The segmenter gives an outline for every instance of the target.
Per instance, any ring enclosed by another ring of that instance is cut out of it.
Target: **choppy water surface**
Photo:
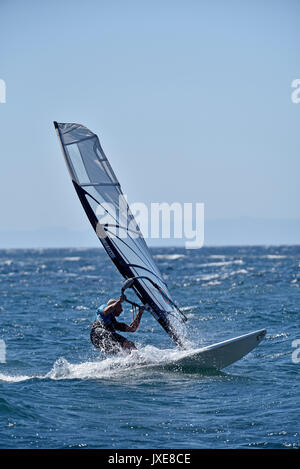
[[[112,357],[101,356],[89,342],[89,327],[96,307],[110,297],[119,295],[122,279],[102,249],[22,250],[0,250],[0,339],[6,344],[6,363],[0,363],[0,448],[292,448],[299,447],[299,364],[294,341],[299,338],[300,260],[300,247],[285,247],[241,247],[205,248],[187,251],[179,248],[161,248],[152,251],[173,296],[189,318],[188,326],[193,347],[210,344],[262,328],[267,328],[267,338],[248,356],[219,373],[201,373],[196,370],[165,366],[179,353],[163,330],[149,314],[145,313],[139,331],[129,337],[135,340],[139,349],[137,353]],[[132,314],[128,309],[123,316],[124,321],[131,322]]]

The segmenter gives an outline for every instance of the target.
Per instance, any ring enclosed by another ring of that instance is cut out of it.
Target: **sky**
[[[6,103],[0,103],[0,198],[1,202],[0,247],[98,245],[74,191],[62,157],[52,121],[82,123],[99,135],[102,146],[130,202],[205,203],[205,244],[271,244],[300,243],[299,183],[300,165],[300,104],[291,102],[292,82],[300,76],[300,2],[295,0],[233,1],[116,1],[36,1],[0,0],[0,79],[6,83]]]

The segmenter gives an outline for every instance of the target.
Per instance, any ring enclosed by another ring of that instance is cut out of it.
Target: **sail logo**
[[[6,345],[4,341],[5,340],[0,339],[0,363],[6,363]]]
[[[6,84],[4,80],[2,79],[0,79],[0,103],[6,103]]]
[[[177,239],[184,240],[186,249],[201,248],[204,243],[204,203],[186,203],[174,202],[170,204],[166,202],[156,203],[151,203],[149,208],[145,203],[137,202],[128,205],[126,196],[120,195],[118,204],[103,203],[97,207],[96,214],[98,219],[98,223],[96,231],[99,238],[104,239],[107,237],[117,237],[123,240],[128,237],[135,239],[143,237],[147,239]],[[119,220],[118,224],[115,220]]]
[[[300,103],[300,79],[294,79],[291,84],[291,87],[296,89],[291,93],[291,101],[295,104],[296,104]]]

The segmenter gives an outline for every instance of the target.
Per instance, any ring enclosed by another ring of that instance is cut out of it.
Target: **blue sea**
[[[122,278],[102,249],[0,250],[0,346],[0,448],[98,448],[102,449],[185,448],[300,448],[299,408],[300,344],[299,322],[300,300],[300,246],[267,247],[224,247],[189,250],[178,248],[152,248],[152,253],[168,284],[172,296],[187,316],[191,346],[197,348],[263,328],[267,329],[267,336],[258,347],[244,358],[220,372],[205,372],[195,369],[163,366],[174,354],[175,346],[161,327],[149,313],[145,312],[138,332],[126,336],[136,342],[139,352],[128,355],[104,356],[94,349],[89,338],[89,328],[97,307],[111,297],[119,297]],[[131,323],[132,313],[128,306],[123,315],[123,321]]]

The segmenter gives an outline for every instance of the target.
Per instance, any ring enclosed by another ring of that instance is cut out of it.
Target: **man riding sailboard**
[[[115,352],[121,349],[130,351],[136,348],[134,344],[115,331],[135,332],[139,325],[144,309],[148,311],[175,343],[184,349],[188,343],[187,339],[186,316],[171,299],[165,279],[152,256],[139,227],[129,207],[118,180],[101,146],[98,136],[83,125],[75,123],[59,123],[55,121],[54,124],[68,170],[75,190],[86,214],[105,251],[125,280],[121,293],[131,287],[139,301],[146,306],[141,307],[122,295],[119,300],[111,299],[100,308],[91,329],[91,340],[96,348],[105,352]],[[260,330],[200,349],[195,357],[199,367],[221,369],[238,360],[258,345],[265,335],[267,330]],[[139,313],[130,325],[118,322],[116,318],[122,313],[122,301],[126,301],[139,309]],[[105,211],[105,223],[102,217]]]
[[[101,305],[98,309],[91,327],[90,337],[93,344],[99,351],[106,353],[116,353],[121,350],[130,351],[136,348],[135,344],[115,331],[130,332],[134,332],[138,329],[142,315],[144,311],[145,307],[140,307],[137,315],[130,325],[116,321],[116,317],[119,317],[123,310],[122,304],[126,297],[122,294],[119,300],[112,298],[105,304]]]

